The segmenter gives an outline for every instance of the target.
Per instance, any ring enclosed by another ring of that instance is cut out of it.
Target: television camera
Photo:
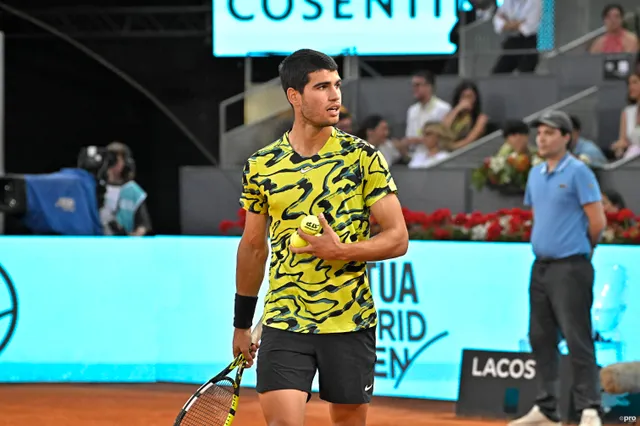
[[[103,147],[89,146],[82,148],[78,156],[76,168],[64,168],[57,172],[46,174],[8,174],[0,177],[0,212],[17,219],[30,233],[40,235],[104,235],[103,226],[100,219],[99,210],[103,206],[107,183],[107,170],[117,162],[117,155]],[[127,167],[134,167],[133,161],[130,157],[127,161]]]

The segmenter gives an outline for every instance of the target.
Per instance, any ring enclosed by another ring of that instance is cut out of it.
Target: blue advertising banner
[[[276,55],[287,55],[300,48],[312,48],[333,56],[345,54],[369,56],[424,55],[441,55],[454,54],[456,46],[449,41],[450,32],[458,20],[456,1],[459,10],[466,11],[472,10],[468,0],[437,0],[430,2],[411,0],[227,0],[213,2],[212,32],[214,57],[234,57]],[[543,5],[538,46],[541,51],[554,48],[554,0],[543,0]],[[501,6],[504,0],[497,0],[496,5]]]
[[[228,0],[213,2],[213,55],[218,56],[238,56],[276,54],[286,55],[301,48],[312,48],[330,55],[350,54],[367,55],[405,55],[452,54],[456,48],[449,40],[449,33],[457,21],[456,0],[438,0],[431,2],[411,0]]]
[[[204,237],[107,238],[3,237],[0,249],[0,357],[0,382],[76,381],[81,382],[143,382],[166,381],[202,383],[231,361],[232,314],[237,238]],[[400,259],[369,264],[369,275],[379,315],[375,395],[457,400],[462,349],[506,351],[526,350],[528,306],[528,276],[533,257],[528,244],[515,244],[411,241],[409,252]],[[619,360],[640,360],[640,341],[632,338],[640,327],[640,306],[632,302],[640,299],[640,289],[636,284],[640,275],[640,246],[600,246],[594,257],[596,276],[594,312],[595,328],[612,343],[598,344],[598,360],[605,365]],[[478,374],[494,374],[496,366],[477,365]],[[255,372],[245,372],[244,385],[255,386]],[[266,280],[260,294],[267,291]]]

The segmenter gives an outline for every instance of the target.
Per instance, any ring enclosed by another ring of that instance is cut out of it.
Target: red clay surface
[[[197,387],[190,385],[164,384],[145,385],[43,384],[0,384],[0,425],[7,426],[172,426],[174,419],[184,403]],[[369,413],[368,426],[475,426],[506,425],[505,421],[485,421],[478,419],[455,418],[453,403],[376,397],[373,401]],[[265,426],[256,392],[252,389],[242,389],[239,411],[232,426]],[[305,426],[331,426],[327,405],[315,395],[308,404]]]

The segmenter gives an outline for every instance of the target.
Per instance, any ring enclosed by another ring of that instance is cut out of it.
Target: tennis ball
[[[309,215],[304,217],[301,221],[300,227],[302,231],[309,235],[316,235],[321,231],[321,226],[317,216]],[[290,241],[291,246],[296,247],[304,247],[309,244],[302,238],[301,238],[296,229],[292,235]]]
[[[308,215],[302,219],[300,228],[307,234],[314,235],[318,234],[321,230],[321,226],[317,216],[312,215]]]
[[[308,245],[308,243],[298,235],[297,231],[296,231],[292,234],[290,242],[291,246],[299,248],[304,247]]]

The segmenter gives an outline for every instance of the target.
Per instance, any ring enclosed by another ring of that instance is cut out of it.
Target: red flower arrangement
[[[604,243],[640,245],[640,216],[636,217],[630,209],[625,208],[615,212],[606,212],[607,222],[607,226],[603,234],[602,239]]]
[[[452,214],[449,209],[439,209],[430,214],[422,212],[416,212],[403,208],[404,217],[409,231],[410,239],[417,240],[442,240],[465,241],[529,241],[531,233],[532,219],[530,211],[519,209],[503,209],[493,213],[485,214],[478,212]],[[374,229],[375,233],[379,229]]]
[[[533,220],[531,211],[517,208],[499,210],[495,212],[486,214],[479,212],[452,214],[449,209],[438,209],[429,214],[424,212],[413,211],[403,207],[403,215],[409,231],[410,240],[484,241],[519,242],[526,242],[530,241]],[[615,244],[629,244],[640,245],[640,216],[636,217],[630,209],[623,209],[616,212],[607,212],[607,226],[603,234],[602,243]],[[220,223],[219,229],[222,234],[240,234],[245,224],[246,212],[239,208],[237,221],[224,220]],[[373,236],[381,229],[373,217],[371,217],[371,231]]]

